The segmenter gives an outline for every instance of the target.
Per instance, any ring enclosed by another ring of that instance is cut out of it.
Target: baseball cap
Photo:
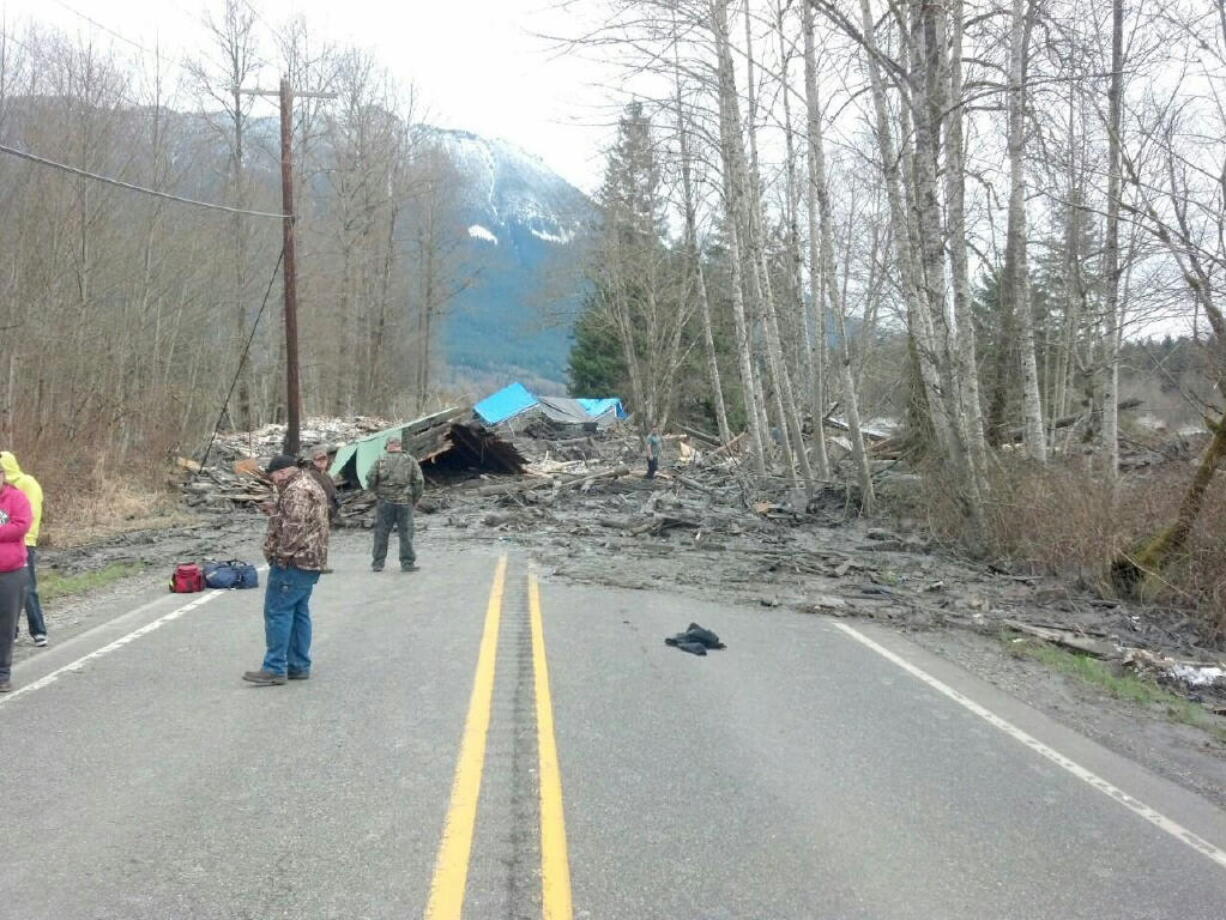
[[[270,475],[278,471],[291,467],[296,467],[298,463],[297,459],[291,455],[282,453],[275,456],[271,459],[265,469],[265,474]]]

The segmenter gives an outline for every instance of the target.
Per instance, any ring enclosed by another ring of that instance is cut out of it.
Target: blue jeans
[[[276,674],[310,672],[311,625],[309,602],[314,587],[320,576],[319,572],[271,565],[267,582],[264,609],[267,651],[262,670]]]

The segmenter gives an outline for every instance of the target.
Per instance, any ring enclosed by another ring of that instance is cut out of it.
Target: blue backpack
[[[251,564],[238,560],[232,560],[225,562],[209,562],[204,565],[204,579],[207,586],[214,589],[250,589],[259,587],[259,581],[257,569]]]

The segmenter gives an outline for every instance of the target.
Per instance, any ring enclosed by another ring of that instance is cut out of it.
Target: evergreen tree
[[[582,341],[577,333],[572,362],[572,387],[608,381],[615,371],[622,382],[617,395],[628,396],[641,425],[665,424],[676,411],[678,385],[694,335],[690,327],[694,309],[687,288],[683,254],[670,246],[667,235],[667,206],[651,123],[641,103],[630,103],[619,125],[617,141],[610,153],[604,183],[598,196],[602,220],[588,273],[593,292],[584,309]],[[606,352],[612,341],[620,347],[620,362],[614,362]]]
[[[569,357],[569,392],[576,397],[602,397],[627,392],[627,374],[619,340],[600,307],[600,296],[594,293],[585,298],[583,311],[573,329],[574,340]]]

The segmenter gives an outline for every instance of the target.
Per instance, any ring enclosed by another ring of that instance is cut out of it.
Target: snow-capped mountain
[[[506,141],[488,139],[468,132],[428,128],[429,137],[446,152],[460,179],[454,223],[463,237],[463,268],[472,280],[450,306],[443,341],[445,357],[451,365],[489,371],[518,368],[554,380],[564,379],[571,321],[578,308],[582,236],[595,217],[592,201],[538,159]]]
[[[583,239],[595,220],[594,203],[536,157],[505,141],[487,139],[469,132],[417,126],[421,140],[444,152],[453,167],[447,194],[440,196],[441,213],[435,214],[445,266],[441,286],[456,293],[446,305],[437,358],[468,377],[509,378],[522,375],[561,383],[565,378],[571,330],[582,295]],[[170,113],[168,135],[172,160],[185,164],[176,192],[205,201],[226,201],[230,151],[227,132],[216,125],[225,119],[197,113]],[[246,128],[247,178],[259,207],[274,211],[280,203],[280,124],[276,116],[250,119]],[[5,130],[19,137],[23,125],[64,116],[64,100],[36,97],[13,97],[6,102]],[[325,169],[299,171],[305,193],[299,213],[325,213],[334,206],[336,192]],[[325,131],[313,137],[315,163],[327,163],[330,139]],[[116,173],[131,166],[137,176],[152,172],[155,165],[125,161],[100,170]],[[411,249],[415,214],[405,213],[400,224],[404,247]],[[279,228],[258,237],[270,247],[279,242]],[[328,250],[333,241],[315,240],[319,250]],[[414,266],[413,255],[406,254],[405,263]],[[147,153],[138,145],[134,158]]]
[[[499,227],[518,226],[544,242],[566,243],[571,241],[591,216],[591,205],[586,196],[555,173],[540,159],[503,140],[490,140],[469,132],[428,128],[429,136],[447,150],[454,165],[467,181],[462,200],[475,216]],[[481,223],[473,223],[472,236],[498,243],[496,230]]]

